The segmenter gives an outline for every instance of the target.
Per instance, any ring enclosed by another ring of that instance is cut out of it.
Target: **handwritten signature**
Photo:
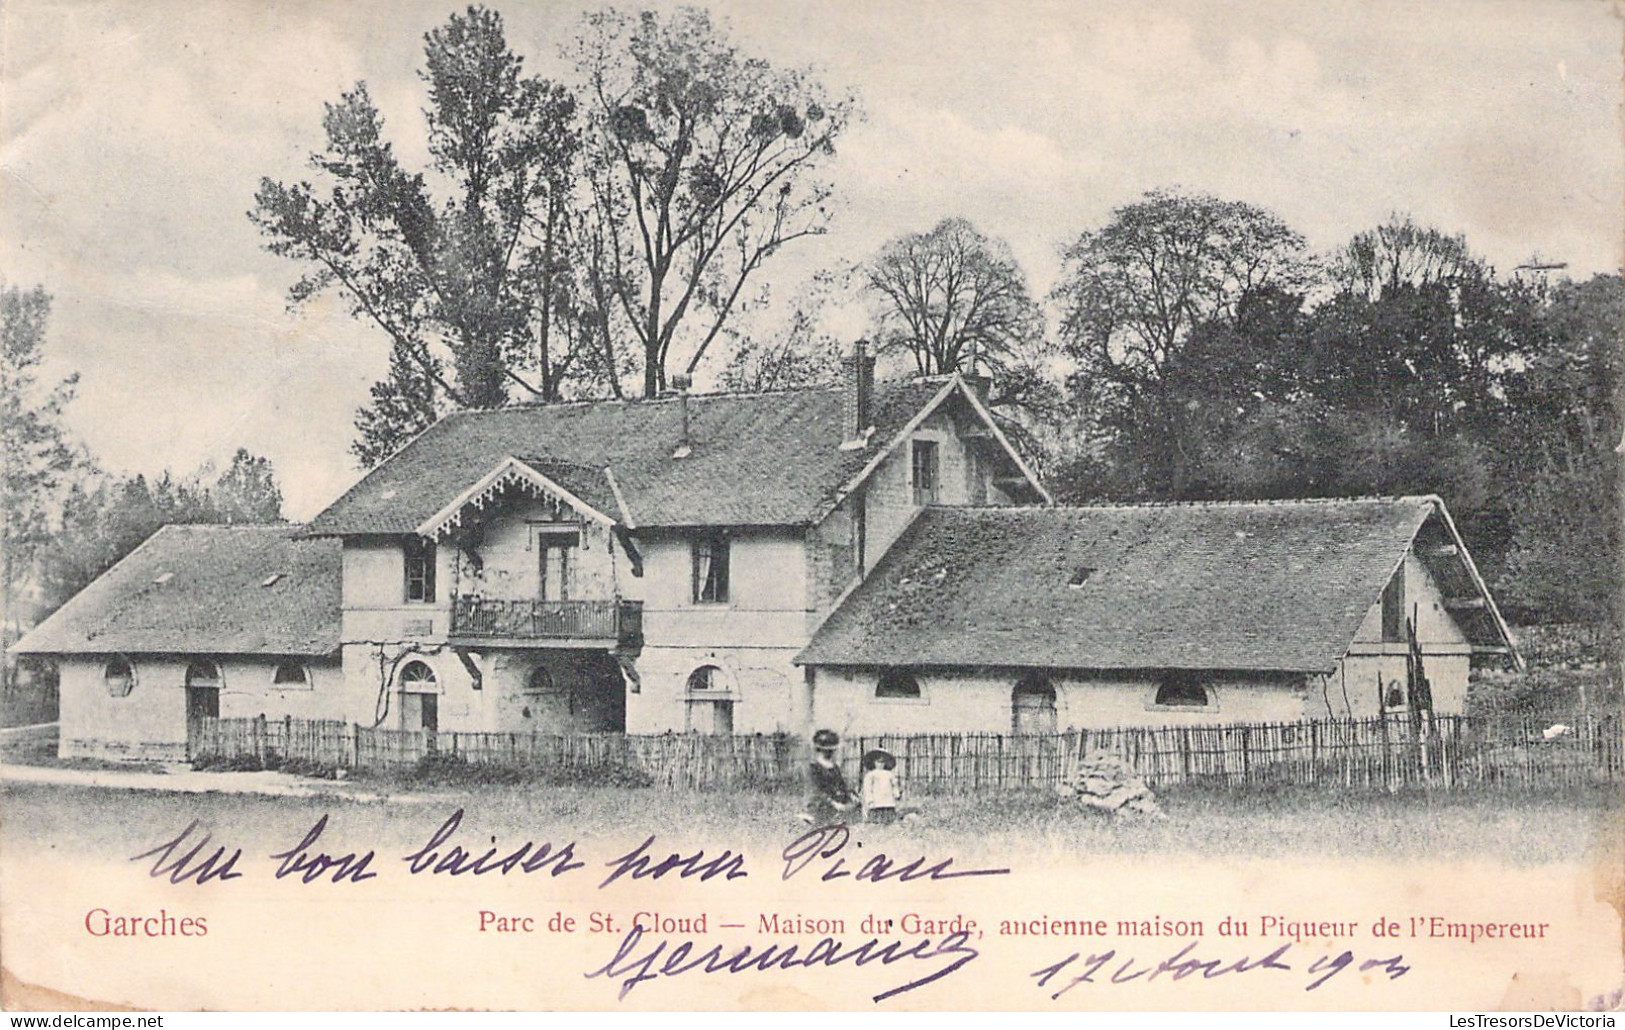
[[[763,945],[712,946],[696,955],[696,942],[684,940],[674,946],[664,938],[644,947],[644,930],[635,926],[621,941],[613,958],[584,977],[620,979],[619,999],[624,1000],[640,983],[692,973],[717,974],[759,973],[837,966],[847,962],[858,968],[877,962],[886,967],[901,962],[944,962],[938,969],[873,996],[874,1003],[925,986],[953,973],[980,956],[978,950],[968,945],[969,934],[961,930],[934,941],[928,937],[909,941],[871,938],[855,946],[826,936],[806,946],[773,941]]]

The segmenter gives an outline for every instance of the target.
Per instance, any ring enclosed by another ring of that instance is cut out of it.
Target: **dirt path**
[[[166,766],[145,770],[94,770],[11,764],[0,764],[0,782],[46,784],[112,789],[194,793],[248,794],[284,797],[335,797],[358,802],[391,802],[422,803],[430,798],[411,794],[382,794],[343,782],[314,780],[273,771],[251,772],[209,772],[192,770],[184,766]]]

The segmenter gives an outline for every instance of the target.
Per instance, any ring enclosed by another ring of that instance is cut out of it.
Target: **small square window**
[[[293,661],[285,661],[277,664],[273,673],[273,686],[284,688],[309,688],[311,685],[308,671],[302,663]]]
[[[922,696],[919,682],[915,675],[904,669],[886,669],[881,672],[878,678],[874,697],[884,699],[918,699]]]
[[[113,697],[123,697],[129,695],[135,683],[135,673],[132,663],[122,658],[115,658],[108,661],[104,668],[104,684],[109,695]]]

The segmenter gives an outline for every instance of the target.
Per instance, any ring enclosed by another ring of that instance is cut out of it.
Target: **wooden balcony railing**
[[[611,644],[642,645],[642,602],[622,599],[553,601],[539,600],[505,600],[459,595],[453,599],[451,636],[458,637],[552,640],[598,640]]]

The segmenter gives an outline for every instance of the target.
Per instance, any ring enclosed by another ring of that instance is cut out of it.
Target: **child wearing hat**
[[[862,774],[861,791],[866,820],[871,823],[889,825],[896,821],[897,804],[901,800],[902,786],[895,773],[896,759],[890,752],[877,748],[866,753],[861,761]]]
[[[844,814],[854,808],[854,799],[835,760],[836,753],[839,746],[839,737],[833,730],[821,729],[813,735],[814,758],[810,767],[810,793],[804,818],[809,820],[817,827],[845,821]]]

